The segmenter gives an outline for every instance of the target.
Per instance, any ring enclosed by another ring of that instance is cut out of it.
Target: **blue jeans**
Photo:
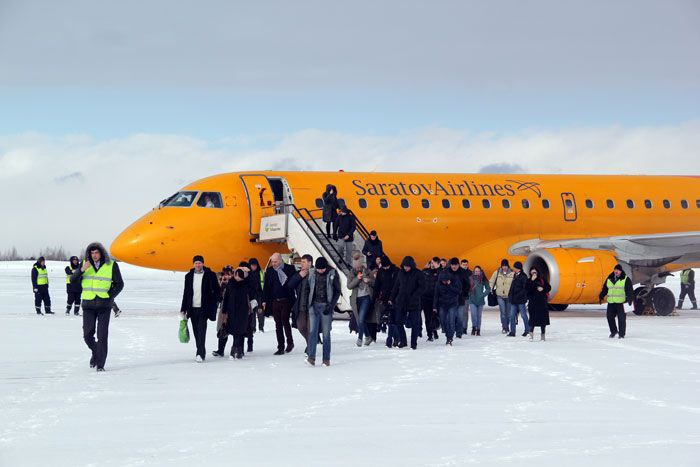
[[[469,306],[471,312],[472,324],[474,328],[480,329],[481,323],[482,314],[484,305],[476,305],[470,303]]]
[[[358,319],[358,337],[361,341],[362,338],[368,334],[366,319],[369,312],[370,312],[371,298],[368,294],[367,296],[357,297]]]
[[[328,305],[323,303],[315,303],[309,311],[309,334],[308,357],[312,359],[316,358],[316,349],[318,341],[319,327],[323,334],[323,361],[330,361],[331,345],[331,331],[333,315],[332,311],[327,314],[322,314],[328,309]]]
[[[509,325],[510,309],[510,303],[507,298],[503,298],[499,296],[497,299],[500,312],[500,318],[502,326],[502,329],[507,330]]]
[[[469,319],[465,320],[465,317],[467,313],[467,305],[459,305],[457,311],[457,312],[452,319],[453,328],[456,334],[460,337],[463,333],[463,330],[466,329],[467,324]]]
[[[510,304],[510,333],[515,335],[516,329],[516,320],[519,311],[522,321],[523,319],[524,328],[526,332],[529,331],[529,324],[526,307],[526,304]]]
[[[455,323],[457,320],[457,314],[461,311],[461,307],[457,306],[447,308],[442,306],[439,311],[441,320],[443,324],[443,331],[446,335],[448,341],[453,339],[455,332]],[[461,329],[459,331],[461,334]]]

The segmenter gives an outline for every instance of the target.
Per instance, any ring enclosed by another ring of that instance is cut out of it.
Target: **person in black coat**
[[[439,264],[439,257],[434,257],[422,272],[425,280],[425,285],[421,300],[421,304],[425,320],[426,331],[428,336],[428,341],[432,341],[438,339],[438,334],[437,329],[440,324],[437,311],[435,311],[434,302],[436,287],[438,284],[438,277],[440,273]]]
[[[439,310],[440,321],[447,340],[446,345],[452,345],[453,339],[455,332],[455,324],[457,320],[456,316],[459,310],[459,298],[462,292],[462,285],[459,280],[456,280],[455,276],[448,271],[443,270],[439,273],[438,280],[435,289],[433,304],[433,309],[436,314]]]
[[[339,215],[334,224],[334,230],[335,234],[334,238],[337,237],[336,247],[339,253],[349,268],[351,268],[352,262],[352,253],[354,249],[354,236],[356,229],[356,219],[354,213],[344,206],[340,210]]]
[[[372,230],[369,236],[366,240],[362,250],[363,255],[365,255],[367,267],[371,270],[375,270],[378,266],[377,263],[376,258],[381,258],[384,254],[382,241],[378,237],[376,230]]]
[[[270,265],[265,272],[263,290],[263,308],[266,314],[270,314],[274,317],[276,328],[276,334],[278,347],[274,355],[282,355],[291,352],[294,347],[291,325],[291,310],[294,299],[294,291],[288,287],[287,283],[296,273],[296,269],[292,265],[284,263],[282,256],[278,253],[274,253],[270,259]],[[285,349],[285,335],[287,340],[287,344]]]
[[[66,284],[67,299],[66,314],[69,315],[73,306],[74,310],[74,315],[79,317],[80,302],[80,298],[82,291],[81,282],[71,282],[70,278],[76,270],[80,269],[81,265],[78,256],[71,256],[69,265],[65,269],[65,273],[67,277]]]
[[[335,231],[335,223],[337,219],[339,206],[337,196],[337,189],[333,184],[328,184],[325,191],[322,195],[323,207],[322,219],[326,226],[326,234],[329,238],[332,234],[330,233]],[[337,241],[337,236],[333,238]]]
[[[513,266],[514,273],[512,282],[509,290],[508,299],[511,305],[510,310],[509,323],[510,331],[508,335],[512,337],[516,334],[518,312],[523,322],[524,328],[523,337],[527,336],[529,332],[529,322],[526,309],[527,297],[527,288],[528,276],[522,270],[523,265],[520,261],[516,261]]]
[[[610,331],[609,337],[614,338],[617,334],[620,339],[625,338],[626,332],[626,318],[624,304],[626,302],[631,305],[634,299],[634,294],[632,282],[626,275],[621,265],[617,264],[604,282],[599,297],[599,303],[607,296],[607,311],[606,315]],[[615,319],[617,318],[619,325],[619,329],[616,324]],[[611,286],[615,291],[610,291]]]
[[[46,314],[54,314],[51,309],[51,301],[49,293],[48,275],[46,267],[45,258],[41,255],[32,267],[31,274],[32,288],[33,288],[35,303],[35,310],[38,315],[42,315],[41,308],[42,301],[43,302],[44,308]]]
[[[204,259],[200,254],[193,257],[193,267],[185,276],[181,313],[184,319],[191,319],[196,346],[196,362],[204,362],[206,358],[205,342],[206,338],[207,320],[215,321],[220,291],[219,282],[214,272],[204,265]]]
[[[417,346],[417,339],[422,330],[421,309],[421,299],[425,286],[425,279],[421,271],[417,269],[415,261],[411,256],[406,256],[403,260],[393,289],[389,303],[395,309],[392,314],[393,322],[393,333],[391,329],[387,341],[387,346],[391,348],[391,339],[399,339],[399,349],[407,346],[407,339],[404,325],[411,328],[411,348],[415,350]]]
[[[255,300],[257,302],[257,306],[253,310],[257,318],[257,328],[260,332],[264,332],[265,316],[262,307],[262,279],[263,279],[261,266],[257,258],[251,258],[248,262],[250,267],[249,280],[249,284],[251,288],[251,300]]]
[[[534,328],[538,326],[541,328],[541,340],[545,341],[545,332],[546,326],[550,324],[548,306],[548,296],[551,289],[550,284],[541,275],[538,269],[533,267],[530,271],[530,276],[526,286],[527,294],[529,302],[528,304],[530,335],[530,340],[533,340],[533,336]]]
[[[389,312],[391,308],[388,304],[395,282],[398,271],[398,268],[393,264],[388,256],[383,255],[381,259],[381,268],[378,269],[373,290],[373,297],[375,305],[375,315],[378,325],[382,332],[386,332],[389,319]]]
[[[233,344],[231,352],[231,358],[241,359],[244,354],[244,338],[250,334],[250,319],[254,315],[250,304],[250,286],[243,269],[239,268],[234,271],[233,279],[228,281],[222,307],[222,313],[224,317],[225,325],[228,334],[233,335]]]

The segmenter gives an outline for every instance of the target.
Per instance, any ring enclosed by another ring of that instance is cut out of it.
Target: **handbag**
[[[498,306],[498,299],[496,293],[496,287],[498,278],[498,274],[497,272],[496,279],[493,289],[488,293],[487,300],[488,306],[494,307],[493,306]]]
[[[188,343],[190,340],[190,336],[187,321],[187,319],[182,319],[181,321],[180,319],[179,330],[179,339],[181,343]]]

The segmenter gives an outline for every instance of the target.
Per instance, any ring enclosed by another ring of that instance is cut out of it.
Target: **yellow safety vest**
[[[681,272],[681,284],[688,284],[689,282],[689,280],[690,270],[685,270]]]
[[[67,274],[66,277],[66,284],[69,285],[70,285],[71,281],[72,271],[74,271],[71,267],[71,273]]]
[[[34,268],[37,272],[38,273],[36,281],[37,285],[48,285],[48,276],[46,268],[39,268],[39,267],[35,265]]]
[[[609,278],[607,281],[607,286],[608,290],[607,297],[607,303],[611,303],[615,304],[619,303],[623,303],[626,301],[626,297],[625,286],[628,279],[626,276],[623,280],[619,280],[613,284],[613,283]]]
[[[109,298],[108,292],[112,284],[112,274],[114,261],[108,263],[102,264],[98,271],[95,271],[92,265],[83,273],[81,285],[82,285],[82,289],[81,300],[92,300],[96,297],[105,299]]]

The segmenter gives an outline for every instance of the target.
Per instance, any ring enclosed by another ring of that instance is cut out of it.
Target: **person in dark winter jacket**
[[[530,340],[534,339],[534,328],[539,326],[541,329],[541,340],[545,341],[546,326],[550,324],[548,305],[548,298],[551,286],[540,273],[538,269],[534,267],[530,269],[530,276],[526,286],[529,303],[528,304],[530,335]]]
[[[439,312],[440,319],[447,340],[446,345],[452,345],[453,339],[455,332],[455,324],[457,321],[457,315],[459,308],[459,299],[462,292],[462,285],[458,279],[448,271],[442,271],[439,275],[434,294],[433,307],[434,312]]]
[[[335,238],[337,236],[337,250],[349,268],[351,266],[352,258],[352,252],[354,249],[354,236],[356,229],[356,219],[354,214],[344,205],[340,210],[339,215],[334,225]]]
[[[207,320],[216,321],[216,312],[220,295],[220,287],[216,274],[204,265],[204,258],[200,255],[195,255],[193,259],[193,267],[185,276],[181,312],[182,318],[191,320],[192,328],[196,345],[196,354],[195,361],[199,363],[204,362],[206,358],[206,338]]]
[[[82,288],[78,282],[71,282],[71,277],[76,270],[80,269],[80,262],[78,256],[71,256],[69,265],[65,267],[66,281],[67,302],[66,309],[66,315],[70,314],[72,308],[74,308],[74,315],[79,317],[80,301],[80,296],[82,292]]]
[[[438,339],[438,334],[437,329],[439,325],[439,317],[434,304],[436,289],[438,282],[438,277],[440,273],[438,257],[434,257],[423,271],[425,282],[425,287],[421,299],[421,304],[425,320],[426,331],[428,336],[428,341],[432,341]]]
[[[296,269],[292,265],[284,263],[282,256],[278,253],[274,253],[270,259],[270,265],[265,272],[263,290],[263,307],[266,313],[271,313],[274,318],[276,327],[277,347],[277,351],[273,354],[278,356],[292,351],[294,347],[291,324],[290,320],[293,301],[293,291],[288,286],[287,281],[296,274]],[[285,336],[287,341],[287,344],[285,348]]]
[[[469,267],[469,261],[466,259],[460,259],[460,268],[462,275],[463,290],[464,304],[465,306],[462,307],[460,317],[462,320],[463,329],[460,331],[464,334],[467,334],[468,325],[469,321],[469,308],[466,304],[466,297],[468,297],[468,292],[470,284],[470,279],[472,275],[472,271]]]
[[[516,261],[513,266],[513,276],[508,295],[508,300],[510,304],[509,329],[509,336],[514,337],[516,332],[518,312],[519,313],[524,325],[523,337],[527,336],[529,332],[529,324],[526,307],[527,299],[527,286],[528,276],[522,270],[523,265],[520,261]]]
[[[411,256],[406,256],[403,260],[393,289],[389,303],[394,309],[393,318],[393,333],[391,329],[387,341],[387,346],[391,347],[392,340],[399,339],[399,349],[408,345],[404,325],[411,328],[411,348],[415,350],[417,346],[417,339],[422,330],[421,307],[421,297],[425,288],[425,281],[422,272],[417,269],[415,261]]]
[[[102,244],[94,242],[88,245],[86,249],[84,262],[80,269],[75,270],[71,278],[71,283],[80,282],[82,290],[81,297],[81,304],[83,311],[83,337],[86,344],[91,351],[90,366],[99,372],[104,371],[108,350],[108,340],[110,315],[116,296],[123,290],[124,284],[117,262],[111,259],[107,251]]]
[[[326,235],[330,238],[331,233],[335,231],[335,223],[339,214],[337,212],[339,207],[337,196],[337,190],[335,186],[331,184],[328,184],[325,191],[322,195],[323,206],[322,219],[326,226]],[[337,241],[337,236],[333,238]]]
[[[379,238],[376,231],[372,230],[369,236],[366,240],[364,246],[362,250],[363,255],[365,255],[367,267],[371,270],[377,269],[377,263],[376,259],[384,255],[382,242]]]
[[[238,268],[243,270],[245,279],[247,283],[249,297],[249,302],[253,311],[248,317],[249,321],[248,331],[244,336],[244,341],[247,341],[247,353],[253,353],[254,335],[256,328],[256,317],[253,309],[253,305],[257,306],[257,300],[252,295],[253,286],[250,275],[251,272],[249,263],[245,261],[241,261]]]
[[[626,317],[624,307],[625,302],[631,305],[634,299],[634,295],[632,282],[626,275],[621,265],[617,264],[614,268],[613,272],[609,275],[603,284],[599,297],[600,303],[607,295],[607,320],[609,325],[610,333],[609,337],[614,338],[617,334],[621,340],[626,334]],[[619,330],[615,320],[616,317],[619,325]]]
[[[391,308],[388,304],[396,279],[398,273],[398,269],[385,254],[381,260],[381,267],[377,272],[373,291],[375,307],[375,318],[382,332],[386,332]]]
[[[480,331],[483,309],[485,303],[485,299],[491,290],[482,268],[479,266],[475,266],[473,273],[469,281],[468,301],[472,319],[472,326],[473,324],[471,335],[480,336]]]
[[[53,314],[51,307],[51,301],[49,293],[49,280],[44,256],[40,256],[33,266],[31,272],[31,277],[35,306],[35,310],[38,315],[42,315],[41,309],[42,301],[44,306],[44,310],[46,314]]]
[[[265,316],[262,307],[262,294],[263,276],[260,264],[257,258],[251,258],[248,262],[250,267],[249,280],[251,299],[257,301],[257,306],[253,308],[254,314],[257,318],[257,327],[259,331],[264,332]]]
[[[696,310],[698,309],[695,293],[695,274],[693,269],[686,269],[681,272],[680,276],[681,284],[681,292],[678,301],[677,309],[682,309],[683,303],[687,294],[691,303],[691,309]]]
[[[233,280],[234,271],[232,267],[227,265],[221,271],[219,284],[220,288],[220,293],[219,302],[222,306],[217,316],[217,333],[218,343],[217,350],[212,352],[212,356],[217,357],[224,357],[225,349],[229,334],[224,320],[223,305],[227,289],[227,285],[229,281]],[[233,346],[231,350],[231,355],[235,354]]]
[[[359,259],[353,260],[353,268],[347,282],[347,288],[352,291],[351,296],[351,306],[358,329],[358,338],[356,344],[358,347],[370,345],[373,339],[369,332],[368,321],[370,317],[372,302],[373,290],[375,278],[371,272],[365,265],[361,255]]]
[[[301,259],[301,268],[289,281],[288,287],[295,291],[296,299],[292,308],[292,326],[297,328],[304,339],[306,343],[305,353],[308,355],[309,336],[309,308],[308,297],[310,292],[308,276],[313,267],[313,257],[305,253]]]
[[[328,261],[323,257],[318,257],[315,263],[315,269],[309,272],[309,295],[308,302],[310,317],[309,342],[307,363],[313,366],[315,365],[317,344],[320,329],[323,334],[323,366],[330,366],[331,342],[331,330],[334,311],[341,294],[340,283],[337,271],[328,265]]]
[[[463,334],[465,334],[468,323],[468,313],[469,307],[467,301],[469,294],[469,280],[471,276],[468,276],[466,270],[460,267],[459,259],[454,257],[449,260],[446,271],[455,276],[453,281],[460,284],[462,289],[459,299],[458,311],[455,317],[455,322],[453,325],[457,338],[462,338]]]
[[[227,332],[233,336],[233,344],[231,352],[231,359],[241,359],[244,354],[244,339],[250,332],[250,319],[254,315],[250,304],[250,287],[244,271],[241,267],[234,271],[233,279],[228,281],[222,307],[222,311]]]

